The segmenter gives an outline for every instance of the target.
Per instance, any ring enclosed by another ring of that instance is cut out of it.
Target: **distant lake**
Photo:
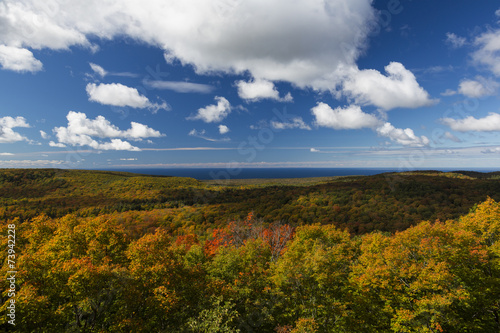
[[[216,169],[204,168],[155,169],[151,168],[132,169],[131,168],[121,169],[106,169],[109,170],[154,175],[184,177],[191,177],[199,180],[236,179],[276,178],[296,178],[319,177],[327,177],[357,175],[373,175],[388,172],[397,172],[408,171],[399,169],[339,168],[252,168],[230,169],[220,168]],[[498,169],[477,169],[466,169],[472,171],[487,172],[498,171]],[[452,171],[458,169],[431,169],[442,171]]]

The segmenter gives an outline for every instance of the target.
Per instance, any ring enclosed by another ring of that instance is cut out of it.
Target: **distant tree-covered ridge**
[[[134,215],[152,225],[161,225],[170,230],[186,225],[201,231],[223,225],[230,220],[244,219],[249,212],[266,221],[279,221],[296,226],[315,223],[332,224],[342,229],[346,228],[352,233],[361,234],[377,230],[392,232],[405,229],[423,220],[441,220],[454,219],[468,212],[476,203],[484,201],[488,196],[500,201],[500,180],[497,173],[484,174],[467,172],[445,173],[433,171],[385,174],[373,176],[335,177],[312,180],[236,180],[228,182],[200,181],[191,178],[147,176],[121,172],[44,169],[0,169],[0,218],[7,220],[17,217],[22,221],[44,214],[51,218],[58,218],[70,214],[81,217],[93,217],[105,214],[117,216],[122,212],[126,221],[131,219],[126,216]]]

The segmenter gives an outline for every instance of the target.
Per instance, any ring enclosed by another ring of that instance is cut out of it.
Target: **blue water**
[[[352,175],[373,175],[388,172],[399,172],[408,170],[390,169],[346,168],[262,168],[218,169],[198,168],[186,169],[188,168],[178,169],[159,169],[145,168],[139,169],[113,169],[113,171],[122,171],[129,172],[152,175],[185,177],[191,177],[200,180],[214,180],[237,179],[274,178],[296,178],[319,177],[345,176]],[[475,169],[469,171],[476,171],[485,172],[498,171],[491,169]],[[437,169],[440,171],[454,171],[451,169]]]

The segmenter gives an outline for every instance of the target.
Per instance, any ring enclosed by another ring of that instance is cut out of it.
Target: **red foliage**
[[[178,247],[185,247],[185,248],[188,252],[192,246],[198,244],[199,244],[198,236],[194,234],[189,234],[185,235],[182,235],[178,236],[174,244]]]
[[[219,247],[223,247],[234,246],[238,247],[244,245],[247,240],[260,238],[270,247],[274,258],[279,256],[285,248],[287,242],[294,237],[295,229],[286,224],[272,224],[265,228],[263,227],[261,222],[254,219],[253,212],[250,212],[245,220],[241,221],[231,221],[226,227],[216,229],[212,232],[211,239],[205,243],[205,253],[209,256],[215,255]]]

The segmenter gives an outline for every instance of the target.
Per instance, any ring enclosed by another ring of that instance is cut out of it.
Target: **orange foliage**
[[[182,235],[178,236],[175,242],[176,247],[184,247],[188,252],[192,246],[196,244],[199,244],[198,236],[194,234],[188,234],[186,235]]]

